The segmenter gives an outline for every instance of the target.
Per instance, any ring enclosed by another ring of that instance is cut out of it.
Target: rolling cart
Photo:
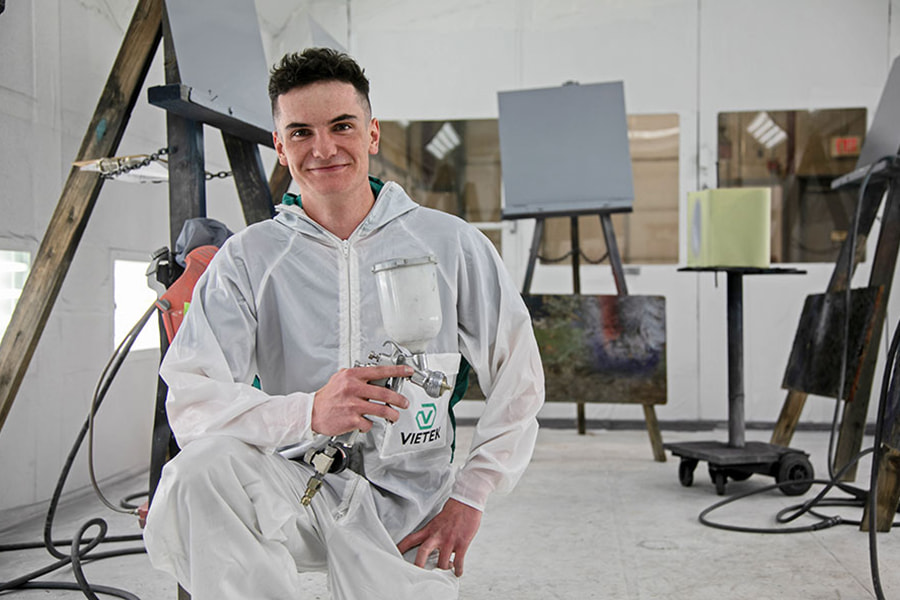
[[[694,471],[701,460],[707,462],[710,477],[719,495],[725,495],[727,480],[743,481],[755,473],[774,477],[776,482],[785,484],[780,488],[785,495],[802,495],[810,488],[814,472],[806,452],[765,442],[745,442],[743,365],[743,275],[802,274],[806,271],[790,268],[719,267],[685,267],[677,270],[692,272],[725,272],[727,276],[728,411],[728,442],[706,441],[671,443],[663,445],[674,455],[681,458],[678,473],[682,486],[692,486],[694,479]]]

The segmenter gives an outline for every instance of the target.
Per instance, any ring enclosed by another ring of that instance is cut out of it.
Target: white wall
[[[167,185],[113,183],[105,183],[57,300],[0,435],[0,510],[28,505],[49,498],[65,458],[85,418],[101,371],[113,352],[113,260],[122,258],[147,262],[152,251],[169,243]],[[0,249],[37,251],[137,2],[37,0],[30,2],[8,2],[0,18]],[[96,472],[101,479],[147,468],[159,355],[155,350],[133,352],[118,375],[98,416],[95,446]],[[151,153],[166,145],[164,112],[148,104],[143,91],[117,154]],[[209,214],[236,229],[244,224],[231,180],[214,180],[207,186]],[[210,130],[207,134],[207,170],[229,170],[218,132]],[[81,490],[88,484],[85,450],[81,450],[66,491]],[[163,84],[161,48],[147,78],[147,86]]]
[[[675,112],[681,123],[680,197],[702,185],[714,185],[717,112],[728,110],[815,108],[865,106],[873,114],[892,57],[900,51],[900,32],[889,16],[900,0],[566,0],[462,0],[450,3],[436,0],[256,0],[269,65],[284,52],[307,45],[320,27],[357,57],[372,79],[374,112],[382,119],[456,119],[497,117],[497,91],[558,85],[570,79],[586,83],[622,79],[629,113]],[[38,0],[7,3],[0,27],[0,248],[36,252],[136,2]],[[49,496],[63,460],[87,412],[96,379],[113,350],[112,260],[123,256],[141,260],[168,241],[166,187],[106,183],[0,438],[0,511],[42,501]],[[669,403],[658,410],[660,420],[726,418],[725,310],[724,276],[677,273],[674,266],[637,266],[626,272],[631,293],[662,294],[667,298]],[[832,265],[801,265],[808,275],[745,279],[746,405],[748,420],[774,422],[785,395],[780,383],[805,295],[824,291]],[[98,471],[102,477],[147,467],[157,355],[147,350],[133,355],[118,377],[98,421]],[[164,115],[141,97],[118,154],[152,152],[165,145]],[[215,180],[208,185],[208,213],[236,229],[243,223],[231,181]],[[521,280],[532,224],[508,222],[503,241],[509,268]],[[532,290],[562,293],[572,288],[568,268],[539,266]],[[615,289],[607,267],[584,266],[581,285],[585,293],[611,293]],[[621,405],[588,405],[588,417],[641,419],[640,408]],[[208,171],[228,169],[217,132],[207,131]],[[834,405],[829,399],[810,399],[802,419],[827,423]],[[87,480],[82,453],[68,489],[83,488]],[[148,79],[148,86],[162,83],[161,50]],[[572,406],[557,405],[546,408],[547,416],[572,416]],[[899,312],[900,295],[895,294],[887,322],[892,328]],[[854,283],[861,286],[869,270],[865,264]],[[271,152],[262,152],[267,167],[273,163]]]
[[[892,58],[900,49],[889,0],[761,0],[646,0],[639,2],[576,0],[565,2],[514,0],[446,3],[433,0],[412,0],[387,3],[351,2],[351,49],[372,76],[374,110],[382,119],[496,118],[498,91],[559,85],[570,79],[586,83],[623,79],[628,113],[678,113],[681,127],[680,197],[702,186],[715,187],[717,113],[724,111],[763,109],[801,109],[866,106],[871,120]],[[724,419],[727,415],[725,277],[708,274],[676,273],[675,267],[637,266],[626,273],[630,293],[663,294],[667,297],[669,402],[657,410],[660,420]],[[833,265],[801,265],[807,275],[744,278],[746,419],[774,423],[786,395],[780,386],[805,295],[824,291]],[[521,282],[533,227],[532,223],[508,223],[504,239],[505,261]],[[531,290],[540,293],[572,291],[569,267],[538,266]],[[608,266],[583,266],[583,293],[615,293],[615,288]],[[588,417],[642,419],[640,407],[619,405],[587,405]],[[833,400],[811,398],[802,416],[805,421],[829,422],[833,411]],[[573,407],[556,405],[546,407],[544,415],[572,416]],[[862,267],[853,283],[864,286],[869,266]],[[895,296],[887,324],[893,326],[898,301]],[[686,229],[682,207],[681,238]]]

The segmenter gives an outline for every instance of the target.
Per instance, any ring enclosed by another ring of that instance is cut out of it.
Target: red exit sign
[[[861,136],[843,136],[841,137],[831,137],[831,157],[859,156],[861,145]]]

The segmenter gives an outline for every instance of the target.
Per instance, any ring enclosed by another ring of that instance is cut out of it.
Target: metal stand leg
[[[578,217],[573,215],[570,219],[571,257],[573,284],[573,295],[581,295],[580,274],[580,241],[578,223]],[[584,402],[577,402],[576,409],[576,419],[577,431],[579,435],[586,435],[586,411]]]
[[[523,294],[528,295],[530,292],[536,262],[544,229],[544,219],[538,218],[536,220],[534,232],[530,249],[528,262],[523,287]]]
[[[735,448],[743,448],[745,443],[744,391],[743,380],[743,330],[742,307],[742,274],[733,272],[727,272],[727,325],[728,347],[728,397],[729,417],[728,421],[729,435],[729,446]]]

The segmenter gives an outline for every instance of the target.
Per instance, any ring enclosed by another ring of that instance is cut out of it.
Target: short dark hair
[[[277,113],[277,103],[278,97],[296,88],[319,82],[337,81],[352,84],[364,101],[364,105],[371,113],[371,104],[369,98],[369,82],[362,68],[349,55],[329,48],[309,48],[299,53],[286,54],[271,70],[268,88],[273,114]]]

